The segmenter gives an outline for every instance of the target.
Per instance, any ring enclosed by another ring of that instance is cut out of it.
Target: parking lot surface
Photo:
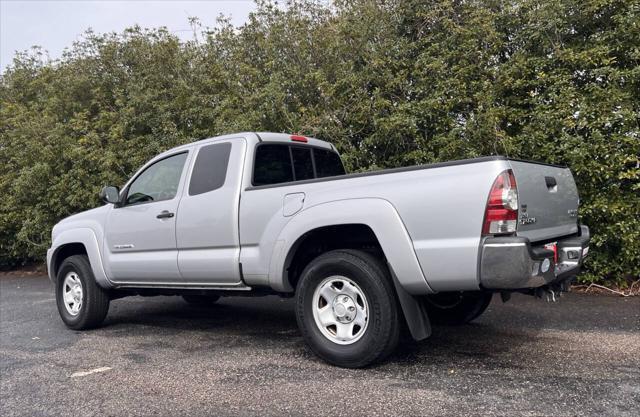
[[[52,285],[46,277],[1,277],[0,282],[0,415],[6,417],[24,415],[76,416],[159,415],[212,416],[303,415],[333,417],[337,416],[418,415],[441,416],[485,415],[510,416],[637,416],[640,409],[640,299],[568,294],[556,305],[517,294],[505,305],[496,296],[487,312],[471,325],[435,328],[432,338],[420,343],[405,343],[387,362],[363,370],[347,370],[324,364],[306,349],[296,326],[292,301],[276,297],[252,298],[225,298],[210,307],[192,307],[177,297],[131,297],[114,301],[103,327],[85,332],[68,331],[57,315]]]

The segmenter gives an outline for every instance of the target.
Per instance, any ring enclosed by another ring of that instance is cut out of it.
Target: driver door
[[[177,211],[184,181],[188,152],[181,152],[158,160],[140,172],[124,191],[122,206],[112,208],[107,215],[104,249],[105,257],[105,269],[110,280],[116,283],[137,284],[172,283],[180,283],[180,275],[177,264],[176,227]]]

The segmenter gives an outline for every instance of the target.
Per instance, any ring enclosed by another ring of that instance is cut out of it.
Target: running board
[[[251,291],[253,288],[244,284],[242,282],[234,284],[224,284],[216,283],[208,284],[196,283],[192,284],[178,283],[160,283],[138,282],[133,282],[121,283],[113,282],[114,289],[148,288],[157,289],[175,289],[208,290],[231,291]]]

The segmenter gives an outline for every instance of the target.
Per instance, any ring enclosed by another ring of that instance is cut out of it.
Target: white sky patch
[[[183,40],[192,39],[193,33],[188,21],[188,17],[198,17],[203,26],[215,27],[217,17],[221,14],[230,17],[233,24],[238,27],[247,21],[249,13],[256,9],[253,0],[208,0],[192,1],[131,0],[127,1],[115,0],[79,1],[63,0],[0,0],[0,72],[4,70],[12,61],[16,51],[26,50],[35,45],[43,47],[52,59],[60,58],[64,49],[71,46],[74,41],[79,40],[82,33],[91,27],[95,33],[118,32],[137,24],[146,28],[164,27]]]

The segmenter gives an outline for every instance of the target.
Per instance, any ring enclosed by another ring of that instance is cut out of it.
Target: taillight
[[[492,186],[487,204],[485,213],[482,233],[483,235],[513,233],[516,231],[518,207],[518,199],[516,181],[512,170],[506,170],[499,174]]]

